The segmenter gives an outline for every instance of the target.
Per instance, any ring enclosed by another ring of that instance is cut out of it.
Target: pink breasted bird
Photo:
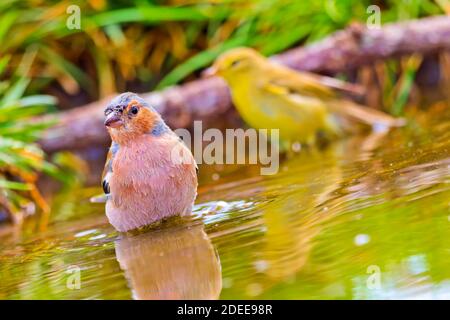
[[[165,123],[157,111],[136,94],[127,92],[120,95],[113,99],[105,110],[105,125],[112,139],[111,145],[103,173],[102,183],[104,191],[107,197],[106,206],[106,214],[111,224],[119,231],[124,232],[141,227],[171,216],[190,214],[197,192],[197,166],[192,154],[182,141]]]

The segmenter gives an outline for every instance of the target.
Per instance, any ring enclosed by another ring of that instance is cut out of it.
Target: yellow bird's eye
[[[240,64],[242,60],[236,60],[231,63],[231,67],[234,68],[238,66]]]

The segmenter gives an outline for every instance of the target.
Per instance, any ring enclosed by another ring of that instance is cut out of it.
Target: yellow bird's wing
[[[338,91],[356,94],[360,94],[364,91],[359,86],[344,82],[334,78],[324,77],[305,72],[299,72],[280,66],[274,66],[271,73],[271,77],[263,87],[270,92],[279,94],[282,92],[286,94],[313,97],[322,100],[325,104],[330,112],[338,114],[345,117],[349,117],[361,122],[371,125],[383,125],[391,127],[395,127],[404,125],[404,119],[395,118],[381,111],[366,107],[345,99],[339,97]]]
[[[327,110],[324,101],[311,94],[305,94],[303,90],[301,95],[297,92],[294,92],[285,86],[279,85],[270,81],[260,87],[260,98],[258,102],[258,105],[263,112],[264,110],[266,115],[279,120],[286,116],[299,124],[306,126],[313,125],[315,122],[320,121],[326,116]],[[290,126],[287,122],[285,126]]]
[[[329,88],[325,86],[312,77],[306,74],[301,74],[289,69],[281,68],[276,68],[268,74],[271,76],[267,78],[267,82],[265,84],[265,88],[270,91],[274,92],[274,90],[280,92],[282,91],[286,94],[298,94],[304,96],[310,96],[322,99],[331,98],[335,96],[335,93]]]
[[[269,73],[270,75],[270,82],[277,85],[286,87],[289,91],[295,91],[299,94],[316,96],[322,99],[337,97],[339,93],[361,96],[365,93],[364,87],[359,85],[350,83],[334,78],[319,75],[307,72],[299,72],[283,66],[271,65]]]

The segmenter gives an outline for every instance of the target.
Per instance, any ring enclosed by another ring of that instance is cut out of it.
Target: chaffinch
[[[119,231],[127,231],[141,227],[171,216],[190,214],[197,192],[197,166],[191,152],[182,141],[165,123],[157,111],[136,94],[128,92],[119,95],[111,101],[105,110],[105,125],[110,135],[112,140],[102,177],[102,184],[106,197],[106,214],[111,224]]]

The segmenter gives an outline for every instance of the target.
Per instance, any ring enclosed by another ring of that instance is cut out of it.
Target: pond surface
[[[384,134],[380,133],[350,138],[333,144],[320,151],[307,150],[281,163],[279,174],[261,177],[256,167],[235,167],[231,169],[216,167],[200,167],[202,181],[193,217],[173,220],[139,234],[119,234],[105,221],[103,204],[91,204],[88,198],[100,192],[99,188],[66,190],[54,198],[54,207],[47,230],[38,233],[25,231],[34,228],[32,219],[24,232],[13,230],[0,232],[0,299],[175,299],[179,298],[194,299],[383,299],[400,298],[450,299],[450,121],[448,105],[442,105],[437,114],[426,117],[418,113],[407,127]]]

